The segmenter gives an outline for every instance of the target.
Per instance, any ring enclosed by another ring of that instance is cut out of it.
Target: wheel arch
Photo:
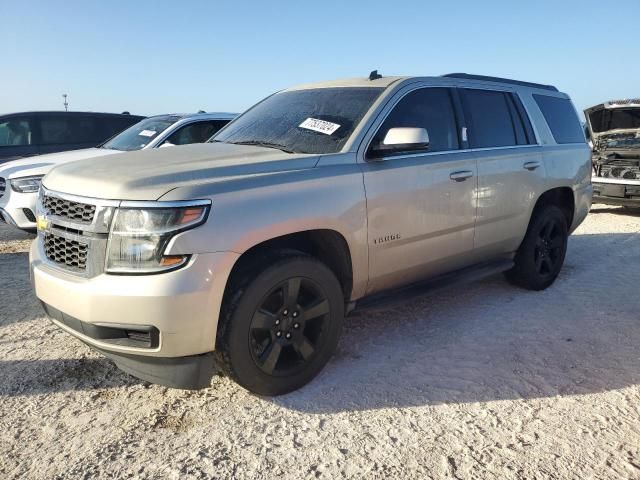
[[[301,252],[311,256],[322,262],[333,272],[340,283],[345,298],[345,302],[349,302],[354,288],[354,271],[351,250],[345,237],[336,230],[328,229],[313,229],[284,234],[264,240],[245,250],[235,262],[230,272],[225,290],[225,298],[238,280],[253,270],[268,265],[272,255],[278,252],[290,251]]]
[[[533,208],[531,218],[539,210],[545,206],[550,205],[554,205],[561,209],[563,212],[567,221],[567,228],[570,230],[573,223],[575,212],[575,196],[573,191],[570,187],[564,186],[566,187],[557,187],[546,191],[539,196]]]

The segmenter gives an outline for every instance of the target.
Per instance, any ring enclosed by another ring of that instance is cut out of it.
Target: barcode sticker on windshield
[[[153,137],[157,132],[152,130],[143,130],[137,135],[141,136],[148,137]]]
[[[331,135],[341,126],[338,124],[322,120],[312,118],[308,118],[300,124],[299,127],[315,131],[327,135]]]

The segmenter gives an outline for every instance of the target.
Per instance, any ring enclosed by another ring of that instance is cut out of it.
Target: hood
[[[595,106],[585,110],[585,114],[591,138],[594,156],[594,162],[608,162],[617,158],[640,158],[640,99],[638,100],[625,100],[609,102]]]
[[[640,99],[636,100],[630,100],[606,102],[587,109],[584,111],[590,131],[593,137],[620,132],[640,132]]]
[[[56,191],[83,196],[107,199],[126,200],[156,200],[169,191],[177,187],[221,181],[231,178],[293,170],[313,168],[317,162],[319,156],[306,154],[289,154],[270,148],[219,143],[206,143],[122,153],[107,162],[93,159],[70,163],[56,167],[42,181],[46,188]]]
[[[4,163],[0,165],[0,177],[7,178],[14,178],[27,176],[44,175],[48,173],[54,166],[74,161],[117,153],[120,151],[96,148],[83,149],[61,152],[29,157]]]

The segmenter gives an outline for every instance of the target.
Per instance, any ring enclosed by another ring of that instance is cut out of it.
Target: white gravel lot
[[[194,392],[174,390],[147,384],[118,371],[112,364],[48,322],[30,289],[26,253],[28,237],[0,226],[0,479],[153,478],[329,478],[433,478],[437,479],[640,478],[640,215],[598,205],[571,240],[565,267],[555,286],[536,294],[511,287],[498,276],[474,284],[431,292],[406,302],[350,316],[338,354],[314,382],[298,392],[274,399],[255,397],[224,378],[215,377],[209,389]]]

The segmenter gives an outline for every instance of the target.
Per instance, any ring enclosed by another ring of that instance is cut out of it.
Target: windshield
[[[636,129],[640,128],[640,108],[617,108],[613,109],[605,109],[593,111],[589,116],[592,129],[596,133],[606,132],[606,131],[622,129]]]
[[[283,92],[275,94],[255,106],[236,120],[214,137],[211,141],[239,144],[261,145],[294,153],[326,154],[340,151],[357,125],[379,95],[383,89],[370,87],[361,88],[344,87],[340,88],[325,88]]]
[[[101,148],[125,151],[129,151],[140,150],[165,130],[182,118],[178,116],[164,116],[160,117],[147,118],[130,127],[103,144]]]

